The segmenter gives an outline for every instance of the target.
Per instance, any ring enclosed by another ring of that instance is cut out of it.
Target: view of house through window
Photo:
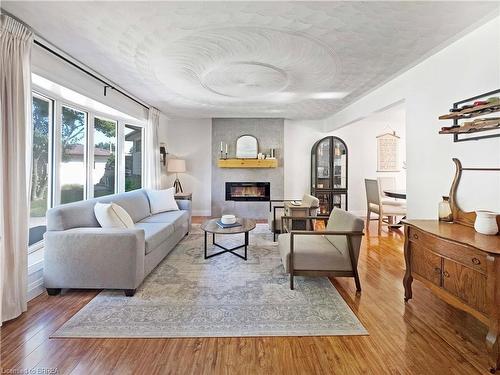
[[[45,231],[46,219],[45,221],[46,212],[50,204],[49,200],[50,194],[50,172],[49,168],[50,150],[50,144],[52,129],[52,112],[53,102],[50,100],[38,95],[33,97],[32,104],[32,111],[33,119],[32,124],[33,128],[32,165],[32,184],[31,197],[30,220],[29,245],[33,244],[41,240]]]
[[[94,152],[93,169],[94,197],[99,197],[115,193],[116,169],[116,149],[117,123],[116,121],[104,119],[99,117],[95,117],[94,122]]]
[[[125,125],[125,191],[129,191],[139,189],[142,187],[142,140],[143,136],[141,127],[129,125]]]
[[[61,140],[61,163],[59,175],[60,187],[60,200],[61,204],[83,200],[85,197],[86,167],[86,135],[87,113],[63,106],[62,111]]]

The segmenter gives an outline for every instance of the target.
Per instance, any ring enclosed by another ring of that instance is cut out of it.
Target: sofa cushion
[[[47,231],[61,231],[74,228],[89,227],[100,227],[94,213],[94,206],[97,200],[93,199],[91,200],[81,201],[62,205],[52,208],[47,211]]]
[[[175,200],[174,193],[175,195],[175,188],[171,188],[162,190],[146,190],[147,195],[149,200],[152,214],[155,214],[163,212],[174,211],[180,210]]]
[[[142,220],[140,223],[166,223],[173,224],[175,230],[177,230],[184,222],[189,220],[189,212],[184,210],[180,210],[174,211],[165,212],[153,215]]]
[[[344,210],[338,208],[334,208],[331,213],[326,228],[327,231],[352,231],[363,232],[365,223],[362,219]],[[325,237],[335,246],[342,249],[347,249],[347,236],[330,236]],[[358,258],[361,240],[361,236],[352,236],[352,245],[354,252],[356,263]]]
[[[341,270],[350,271],[352,268],[348,251],[343,250],[335,246],[323,235],[294,235],[294,269],[301,270]],[[286,272],[289,272],[288,264],[290,255],[290,233],[285,233],[278,236],[278,246],[284,267]]]
[[[149,254],[149,253],[157,248],[162,243],[167,240],[170,235],[174,232],[174,226],[169,223],[146,223],[143,222],[135,224],[135,229],[143,229],[145,233],[145,254]]]
[[[134,223],[132,219],[128,213],[120,206],[115,203],[102,203],[98,202],[95,204],[94,211],[95,215],[101,227],[106,228],[134,228]]]
[[[109,203],[113,202],[124,208],[127,213],[131,216],[135,224],[146,217],[150,216],[151,212],[148,198],[144,190],[141,189],[133,191],[104,197],[96,199],[100,202],[105,203]]]

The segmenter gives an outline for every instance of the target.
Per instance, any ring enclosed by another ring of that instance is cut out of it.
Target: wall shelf
[[[500,101],[484,105],[477,106],[472,108],[465,109],[459,112],[449,113],[445,115],[441,115],[439,118],[440,120],[453,119],[463,119],[475,117],[490,113],[496,112],[500,110]]]
[[[278,168],[278,159],[219,159],[217,164],[219,168]]]
[[[488,131],[500,128],[500,119],[494,118],[496,119],[486,119],[478,121],[471,123],[466,123],[459,127],[454,128],[447,130],[443,130],[438,133],[441,134],[467,134],[485,131]]]
[[[500,100],[498,96],[500,88],[480,95],[453,103],[453,110],[449,113],[438,117],[441,120],[453,120],[453,127],[443,127],[438,134],[452,134],[454,142],[460,142],[500,137],[500,117],[486,117],[467,122],[459,123],[459,120],[469,119],[475,117],[489,115],[496,112],[500,112]],[[490,101],[490,103],[473,106],[474,101],[481,100]],[[476,133],[488,132],[482,135],[473,135]],[[495,99],[491,98],[494,94],[498,97]]]

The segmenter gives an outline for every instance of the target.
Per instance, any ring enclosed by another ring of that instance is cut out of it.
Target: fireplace
[[[270,182],[226,182],[225,191],[225,197],[226,201],[270,201]]]

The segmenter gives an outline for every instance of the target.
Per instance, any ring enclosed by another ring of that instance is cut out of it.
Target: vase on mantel
[[[479,233],[487,235],[496,235],[498,232],[498,227],[496,219],[497,213],[485,210],[476,210],[476,219],[474,225],[475,230]]]

